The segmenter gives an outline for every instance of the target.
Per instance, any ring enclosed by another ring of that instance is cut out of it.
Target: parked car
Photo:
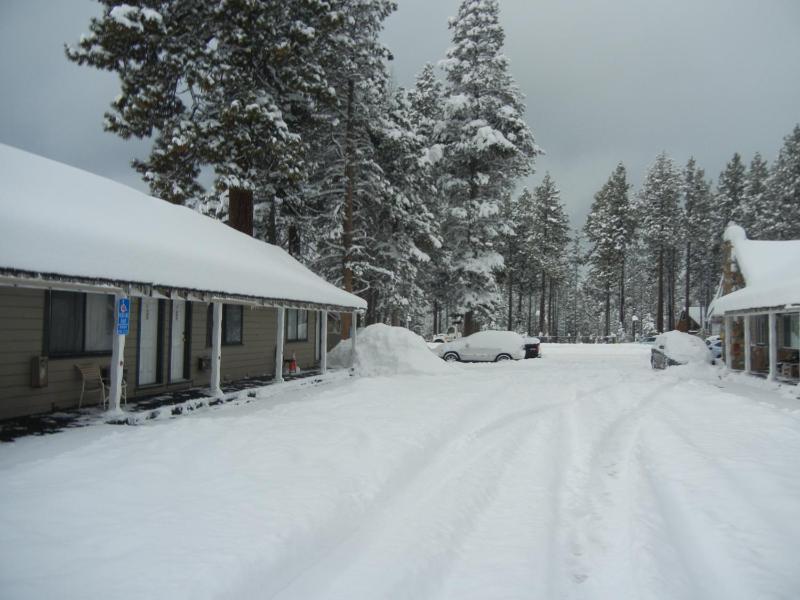
[[[677,331],[671,331],[657,336],[651,351],[651,366],[655,369],[665,369],[670,366],[683,365],[691,363],[712,363],[711,352],[702,339],[696,336]]]
[[[461,334],[457,326],[452,325],[448,328],[446,333],[438,333],[434,335],[431,341],[434,343],[444,343],[452,341],[457,339],[461,337]]]
[[[517,360],[525,358],[526,349],[523,337],[514,332],[506,331],[482,331],[444,343],[432,350],[446,361],[477,362],[497,362],[507,360]]]
[[[525,357],[523,357],[527,359],[532,358],[541,358],[541,342],[539,338],[535,337],[526,337],[522,339],[524,340]]]

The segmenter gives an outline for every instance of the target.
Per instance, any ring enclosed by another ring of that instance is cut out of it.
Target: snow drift
[[[352,366],[357,374],[364,376],[387,376],[405,374],[445,374],[453,372],[453,366],[443,362],[430,350],[423,338],[405,328],[388,326],[384,324],[374,324],[358,331],[355,356],[353,356],[351,340],[343,340],[328,354],[328,364],[334,368],[346,368]]]

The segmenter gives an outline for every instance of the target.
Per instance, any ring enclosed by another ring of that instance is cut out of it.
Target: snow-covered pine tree
[[[684,306],[687,310],[695,300],[703,307],[707,307],[714,289],[718,268],[711,252],[715,238],[714,216],[712,212],[712,202],[711,185],[705,178],[705,171],[697,167],[695,159],[691,157],[683,172],[683,189],[685,224],[684,230],[685,248],[685,289]]]
[[[502,52],[504,33],[499,21],[498,0],[464,0],[450,26],[453,33],[453,44],[441,64],[446,74],[445,113],[439,137],[444,151],[442,160],[443,188],[447,196],[448,208],[442,223],[445,248],[450,260],[449,295],[465,315],[465,329],[469,332],[476,328],[474,317],[486,317],[493,313],[500,299],[494,273],[503,267],[503,258],[496,246],[499,234],[500,201],[509,194],[518,180],[531,172],[533,159],[539,151],[524,118],[523,98],[509,72],[509,61]]]
[[[420,170],[424,169],[430,177],[424,195],[426,209],[433,215],[437,226],[442,222],[446,208],[445,203],[446,199],[440,185],[441,158],[442,150],[437,141],[437,131],[443,115],[442,108],[443,86],[436,76],[434,65],[426,64],[416,79],[415,85],[408,93],[411,110],[411,121],[416,134],[424,140],[426,151],[421,161]],[[441,322],[443,309],[447,306],[450,300],[447,292],[448,286],[450,261],[447,247],[433,244],[423,249],[432,257],[420,274],[422,280],[421,284],[432,307],[433,323],[433,334],[446,330],[446,325]]]
[[[634,233],[635,215],[629,199],[630,186],[627,181],[625,166],[620,162],[608,180],[596,194],[583,231],[591,244],[588,256],[592,269],[592,277],[597,286],[604,290],[605,312],[604,336],[609,336],[611,332],[611,291],[614,286],[617,292],[618,322],[625,326],[625,269],[626,251],[632,240]]]
[[[661,153],[647,172],[644,183],[637,197],[639,220],[641,236],[649,250],[651,265],[654,269],[658,293],[656,307],[656,326],[659,332],[665,331],[664,313],[665,303],[667,306],[667,324],[670,330],[674,328],[674,287],[677,262],[677,251],[681,244],[681,215],[679,201],[682,185],[680,173],[671,158],[665,153]]]
[[[766,218],[766,187],[769,174],[768,163],[762,158],[761,154],[757,152],[751,161],[746,176],[744,196],[739,224],[743,227],[751,239],[757,239],[761,237],[760,225]]]
[[[330,9],[339,15],[343,24],[320,60],[324,66],[327,80],[336,95],[336,105],[320,117],[323,124],[313,131],[309,161],[314,165],[307,194],[310,199],[304,225],[307,242],[304,259],[314,264],[327,279],[352,292],[363,292],[366,285],[364,278],[374,265],[368,247],[376,232],[370,229],[372,211],[369,206],[383,196],[387,184],[375,157],[375,151],[369,124],[383,119],[387,95],[387,76],[385,62],[391,55],[378,39],[383,21],[397,6],[391,0],[329,0]],[[347,317],[342,324],[346,332],[349,328]]]
[[[322,0],[285,3],[251,2],[237,0],[203,3],[183,0],[161,3],[124,3],[114,0],[101,0],[104,15],[91,21],[89,35],[83,37],[76,48],[66,48],[69,60],[118,73],[122,90],[106,116],[105,129],[123,137],[154,138],[149,158],[133,162],[156,195],[180,204],[202,192],[197,178],[203,165],[214,167],[217,190],[270,186],[276,189],[296,184],[304,178],[303,141],[289,125],[317,112],[317,106],[329,98],[329,87],[317,56],[320,45],[327,42],[340,17]]]
[[[548,310],[551,294],[564,275],[566,249],[569,242],[569,222],[560,199],[560,192],[550,174],[546,173],[540,185],[535,188],[533,196],[533,204],[531,208],[531,223],[525,243],[532,255],[528,263],[536,270],[540,280],[540,297],[538,331],[543,334],[552,334],[546,328],[546,321],[552,321],[552,311]]]
[[[764,224],[761,229],[764,239],[783,240],[800,239],[800,125],[796,125],[793,131],[784,138],[784,143],[771,169],[766,191],[768,214],[763,216]]]
[[[715,203],[716,229],[720,239],[723,232],[729,222],[739,220],[743,217],[746,179],[746,168],[739,153],[734,153],[732,158],[720,174],[717,187],[717,195]]]

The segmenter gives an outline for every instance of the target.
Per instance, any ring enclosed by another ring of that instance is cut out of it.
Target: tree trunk
[[[690,296],[690,264],[691,242],[687,240],[686,249],[685,272],[685,313],[688,326],[689,320]]]
[[[604,335],[607,339],[610,335],[610,298],[611,294],[610,287],[610,283],[606,283],[605,290],[605,316]]]
[[[545,311],[546,289],[546,273],[544,272],[542,273],[541,284],[540,311],[539,314],[539,333],[542,334],[544,333],[545,320]]]
[[[619,312],[619,321],[622,325],[623,330],[626,330],[625,323],[625,260],[623,255],[621,266],[620,279]]]
[[[508,320],[507,327],[508,331],[513,331],[513,286],[512,288],[513,280],[513,273],[509,268],[508,277]]]
[[[528,305],[527,326],[527,330],[528,336],[532,336],[532,323],[533,289],[533,284],[531,279],[531,283],[529,283],[528,296]]]
[[[277,237],[277,205],[276,198],[273,196],[270,209],[268,228],[267,234],[269,244],[277,245],[278,242]]]
[[[658,271],[658,291],[656,327],[659,333],[664,332],[664,256],[663,258],[664,251],[662,246],[659,250],[657,273]]]
[[[439,306],[438,301],[434,301],[433,306],[433,335],[440,333],[439,328]]]
[[[675,309],[676,287],[676,271],[677,253],[674,248],[670,250],[670,257],[668,273],[669,273],[669,281],[668,296],[669,300],[668,313],[668,322],[669,332],[675,329]]]
[[[343,247],[343,288],[349,292],[353,292],[353,275],[350,255],[353,237],[353,213],[354,173],[353,156],[354,150],[352,140],[354,92],[354,80],[348,80],[347,113],[345,128],[345,147],[344,160],[345,180],[346,184],[342,243]],[[342,318],[342,339],[348,339],[350,335],[350,329],[351,321],[349,313],[343,313]]]

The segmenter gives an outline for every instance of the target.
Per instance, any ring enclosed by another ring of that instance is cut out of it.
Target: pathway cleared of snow
[[[464,366],[449,375],[361,378],[241,406],[209,410],[187,418],[137,427],[96,427],[0,446],[0,595],[4,598],[233,598],[322,599],[662,598],[735,599],[800,597],[800,407],[764,389],[742,387],[736,378],[720,380],[714,368],[651,371],[643,346],[546,346],[546,358],[515,363]]]

